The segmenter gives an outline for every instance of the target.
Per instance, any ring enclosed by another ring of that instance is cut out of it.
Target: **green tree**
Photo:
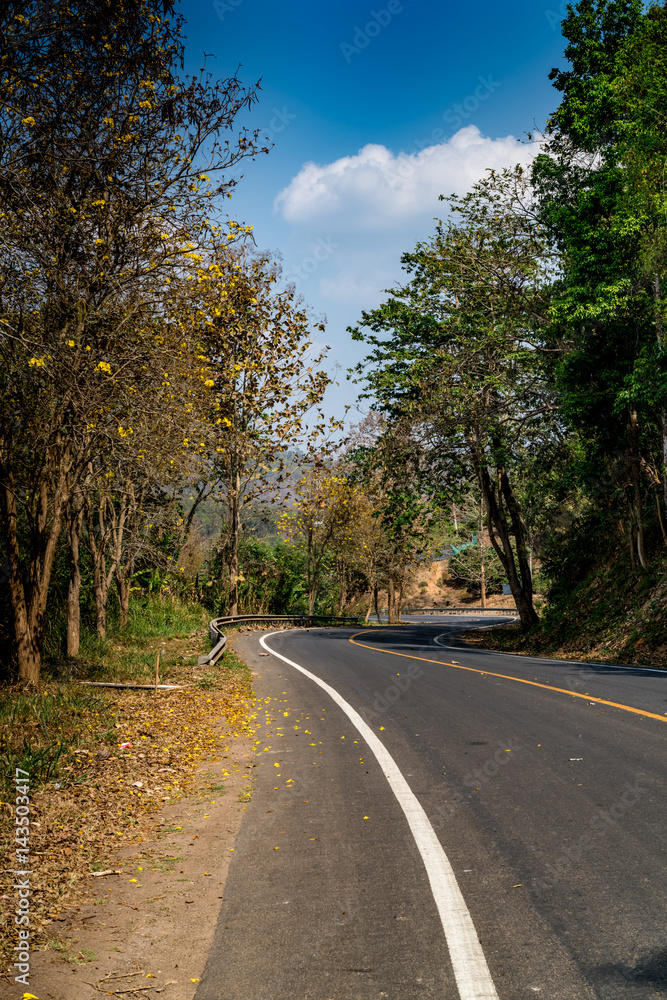
[[[410,421],[429,457],[431,475],[441,495],[455,495],[472,476],[477,481],[484,501],[491,542],[507,576],[524,628],[536,622],[526,527],[512,478],[526,441],[541,447],[545,421],[556,407],[550,373],[552,356],[543,331],[549,311],[554,254],[532,211],[529,187],[521,168],[498,175],[493,173],[463,198],[449,199],[459,218],[437,226],[435,237],[403,256],[404,268],[414,277],[379,309],[363,314],[362,324],[373,332],[352,331],[353,337],[366,340],[375,349],[360,370],[378,407]]]
[[[566,347],[558,363],[556,375],[563,417],[577,434],[586,456],[587,473],[597,479],[614,469],[623,494],[639,563],[645,570],[651,558],[646,536],[647,493],[655,488],[648,470],[658,466],[662,474],[664,498],[667,502],[666,354],[663,343],[664,193],[661,176],[665,149],[659,122],[665,100],[659,50],[665,35],[663,9],[653,8],[643,14],[642,3],[584,0],[570,10],[563,24],[570,70],[552,70],[551,78],[563,98],[547,127],[547,153],[537,160],[532,176],[541,201],[541,218],[561,252],[561,273],[551,313],[555,328],[567,330]]]

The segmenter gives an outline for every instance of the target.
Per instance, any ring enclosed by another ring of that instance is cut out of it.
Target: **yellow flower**
[[[36,125],[36,121],[35,121],[34,117],[30,116],[22,120],[23,124],[27,125],[31,127]]]
[[[209,388],[214,386],[214,381],[210,379],[208,379],[204,381],[204,385]]]
[[[97,365],[95,370],[103,371],[111,375],[111,368],[109,363],[101,361]]]
[[[71,339],[67,341],[67,346],[69,347],[73,347],[75,346],[75,342]]]
[[[29,366],[34,367],[39,367],[44,366],[44,358],[38,358],[32,357],[29,361]]]

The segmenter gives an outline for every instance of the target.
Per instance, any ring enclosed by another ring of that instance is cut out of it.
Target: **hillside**
[[[611,663],[643,664],[667,669],[667,559],[655,559],[648,572],[620,567],[617,563],[593,569],[585,578],[566,593],[562,593],[545,607],[540,625],[523,634],[517,625],[507,625],[466,635],[466,641],[500,650],[526,654]]]

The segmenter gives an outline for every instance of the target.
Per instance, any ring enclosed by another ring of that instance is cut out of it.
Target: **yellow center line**
[[[348,640],[352,644],[375,651],[436,664],[449,666],[461,670],[478,673],[483,676],[489,676],[537,687],[553,692],[561,693],[606,706],[613,707],[636,714],[666,722],[667,718],[663,716],[630,706],[549,685],[516,677],[470,667],[445,661],[432,659],[375,647],[355,641],[356,636],[364,635],[375,630],[366,630],[355,634]]]

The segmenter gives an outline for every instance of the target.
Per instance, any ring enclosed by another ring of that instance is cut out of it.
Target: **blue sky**
[[[560,23],[566,6],[560,2],[439,4],[418,0],[349,0],[318,4],[295,0],[288,4],[265,0],[182,0],[181,9],[186,18],[186,70],[197,70],[207,52],[207,66],[222,78],[237,70],[244,83],[261,81],[260,99],[247,122],[268,134],[274,145],[269,155],[245,164],[230,207],[232,217],[253,225],[258,246],[280,251],[287,276],[294,281],[315,316],[327,316],[327,331],[322,342],[331,346],[328,368],[339,367],[340,388],[328,392],[327,411],[338,414],[356,399],[357,389],[345,379],[344,370],[364,356],[364,347],[350,340],[345,327],[358,321],[362,308],[372,308],[384,300],[382,290],[401,278],[400,255],[433,231],[433,219],[443,213],[437,194],[464,193],[486,168],[528,160],[532,150],[519,142],[557,106],[558,98],[547,77],[552,66],[564,64]]]

